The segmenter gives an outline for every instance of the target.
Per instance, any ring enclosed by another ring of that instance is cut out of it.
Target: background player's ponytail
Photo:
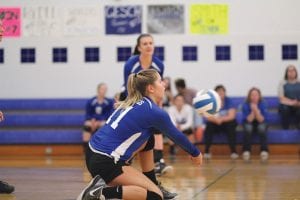
[[[149,34],[143,34],[139,35],[139,37],[137,38],[137,42],[134,50],[133,55],[140,55],[140,51],[138,49],[139,46],[142,38],[145,37],[153,37]]]
[[[120,102],[121,108],[125,108],[134,104],[139,101],[145,96],[147,96],[147,86],[153,84],[158,79],[160,75],[159,74],[156,70],[152,69],[146,69],[148,70],[143,70],[138,73],[133,73],[129,76],[127,85],[128,95],[126,99],[122,102]]]

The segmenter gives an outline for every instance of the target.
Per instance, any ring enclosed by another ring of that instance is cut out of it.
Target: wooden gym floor
[[[298,156],[271,156],[270,160],[266,163],[261,163],[258,157],[254,157],[250,163],[246,163],[239,159],[235,161],[230,161],[227,156],[215,157],[210,161],[205,163],[199,168],[193,167],[186,156],[180,155],[172,164],[174,167],[174,173],[160,178],[164,186],[170,190],[176,192],[181,196],[176,199],[185,200],[199,199],[216,200],[233,200],[237,199],[246,200],[259,200],[263,199],[270,200],[300,200],[300,162]],[[74,200],[87,183],[89,176],[84,167],[84,162],[82,156],[71,156],[67,157],[59,156],[49,157],[41,156],[29,157],[31,156],[15,157],[10,156],[6,157],[0,156],[0,179],[9,183],[15,186],[15,193],[8,195],[0,194],[0,200]],[[136,167],[138,162],[135,162]]]

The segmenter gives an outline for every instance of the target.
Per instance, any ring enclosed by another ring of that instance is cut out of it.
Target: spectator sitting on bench
[[[280,82],[280,84],[278,90],[278,94],[280,103],[279,108],[279,113],[281,117],[281,122],[283,130],[284,129],[289,129],[292,120],[295,120],[297,128],[300,129],[300,82],[298,79],[298,75],[296,67],[293,65],[288,65],[285,71],[284,80]]]
[[[267,134],[266,136],[267,128],[267,108],[265,103],[262,98],[261,92],[258,88],[254,87],[249,90],[246,101],[242,104],[242,117],[244,133],[243,156],[244,161],[250,161],[251,143],[251,139],[252,133],[257,133],[260,138],[261,148],[261,152],[260,156],[262,161],[267,161],[268,157]]]
[[[231,152],[231,159],[236,159],[238,158],[238,154],[236,152],[236,129],[237,125],[236,116],[236,109],[233,104],[230,98],[226,96],[226,90],[224,86],[222,85],[216,85],[215,90],[220,96],[222,103],[221,108],[218,114],[219,115],[213,115],[209,117],[207,117],[207,121],[206,126],[204,133],[205,143],[205,151],[204,158],[206,159],[210,159],[211,157],[210,151],[209,151],[213,141],[213,135],[217,133],[217,132],[221,132],[227,134],[228,138],[228,140]]]
[[[97,87],[97,96],[93,97],[94,98],[89,99],[86,105],[86,113],[82,136],[83,140],[84,150],[86,150],[91,136],[96,130],[103,126],[110,115],[113,112],[114,108],[114,101],[112,98],[108,98],[106,97],[107,89],[107,85],[104,83],[100,83]]]

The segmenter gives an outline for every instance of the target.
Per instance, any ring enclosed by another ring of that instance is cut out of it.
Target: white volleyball
[[[193,105],[199,114],[201,114],[205,116],[209,115],[213,115],[220,111],[221,105],[221,101],[220,97],[217,92],[211,89],[208,90],[200,90],[197,94],[193,99]]]

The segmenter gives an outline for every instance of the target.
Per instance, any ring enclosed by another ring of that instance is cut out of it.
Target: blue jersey
[[[225,97],[223,106],[220,108],[219,115],[221,116],[225,116],[227,115],[229,110],[231,109],[235,109],[234,105],[232,101],[229,97]]]
[[[132,158],[134,154],[150,137],[153,133],[152,129],[158,129],[192,156],[198,156],[200,152],[187,138],[187,137],[174,126],[168,114],[162,109],[156,105],[154,102],[145,96],[143,99],[132,106],[125,109],[116,109],[106,122],[106,124],[93,135],[89,143],[90,147],[94,152],[106,155],[113,158],[116,161],[121,160],[126,161]]]
[[[141,66],[140,61],[139,59],[140,55],[134,55],[129,58],[125,64],[124,69],[124,74],[123,72],[124,78],[124,90],[127,96],[127,86],[128,78],[131,73],[137,73],[144,69]],[[157,57],[153,56],[151,66],[150,65],[149,69],[155,69],[159,73],[161,77],[163,77],[164,69],[164,65],[161,60],[160,61]]]
[[[86,117],[85,115],[86,120],[90,120],[93,118],[100,121],[107,120],[109,116],[110,116],[114,109],[113,104],[114,106],[114,100],[109,98],[105,98],[103,102],[101,103],[98,102],[97,97],[94,97],[89,100],[88,101],[86,105]]]

